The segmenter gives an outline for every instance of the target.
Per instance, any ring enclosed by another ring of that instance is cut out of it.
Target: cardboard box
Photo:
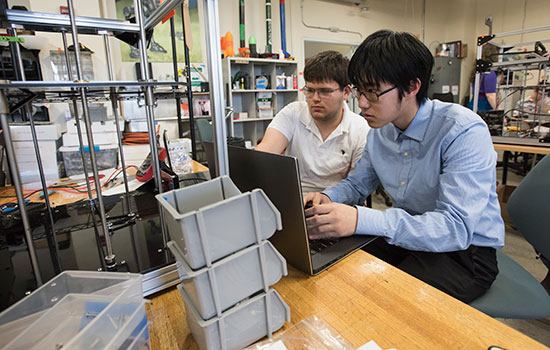
[[[509,224],[513,224],[508,212],[507,209],[506,205],[509,198],[513,191],[515,190],[516,186],[506,185],[499,185],[496,190],[501,208],[501,215],[505,223]]]

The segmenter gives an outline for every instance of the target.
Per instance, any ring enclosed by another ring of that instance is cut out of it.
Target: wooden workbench
[[[283,330],[314,314],[332,327],[352,345],[357,348],[372,339],[383,348],[436,350],[447,349],[488,349],[492,344],[507,349],[548,349],[543,345],[498,321],[362,251],[358,251],[319,275],[312,278],[289,266],[289,275],[274,286],[290,307],[292,321],[284,325]],[[153,297],[146,309],[150,323],[151,349],[198,349],[186,324],[184,304],[177,289]]]
[[[88,198],[87,192],[80,193],[78,194],[59,191],[55,191],[49,196],[52,207],[54,207],[74,203]],[[12,185],[7,187],[0,187],[0,193],[2,193],[0,200],[0,205],[9,202],[14,202],[15,196],[15,190]],[[193,173],[207,172],[208,168],[193,160]],[[40,198],[40,193],[35,193],[27,198],[31,202],[44,202],[44,198]],[[129,168],[127,173],[132,175],[136,173],[134,168]],[[95,188],[93,184],[91,188]]]
[[[507,181],[508,161],[510,156],[510,152],[516,152],[536,154],[550,154],[550,143],[542,143],[537,140],[539,139],[510,137],[505,137],[493,136],[492,139],[495,150],[499,150],[504,151],[503,156],[503,165],[502,184],[506,185]]]

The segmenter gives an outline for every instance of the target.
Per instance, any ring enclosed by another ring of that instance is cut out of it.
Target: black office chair
[[[452,93],[450,92],[446,92],[448,93],[433,93],[432,98],[433,99],[437,99],[443,102],[448,102],[452,103],[454,102],[454,98]]]
[[[492,317],[526,319],[542,319],[550,316],[550,295],[534,277],[513,260],[499,250],[497,254],[499,273],[491,288],[481,297],[473,301],[470,305]],[[548,221],[550,217],[550,155],[547,155],[532,169],[513,192],[508,200],[507,208],[513,223],[531,245],[543,256],[550,257],[550,227]]]

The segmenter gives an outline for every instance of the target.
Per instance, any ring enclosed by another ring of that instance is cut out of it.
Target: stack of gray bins
[[[277,292],[269,288],[287,273],[286,261],[267,239],[282,228],[280,213],[260,188],[242,194],[228,176],[223,176],[207,182],[157,195],[171,239],[167,245],[177,260],[178,270],[182,282],[178,287],[185,304],[188,325],[200,349],[229,349],[242,348],[281,328],[285,321],[290,321],[290,310]]]

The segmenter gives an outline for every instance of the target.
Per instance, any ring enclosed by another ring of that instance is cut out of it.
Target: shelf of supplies
[[[230,61],[235,64],[251,64],[249,63],[258,64],[279,64],[283,65],[288,64],[296,64],[297,62],[298,61],[290,60],[269,59],[259,58],[251,58],[233,57],[229,57]]]
[[[248,93],[267,92],[276,92],[274,93],[281,92],[297,92],[300,90],[296,89],[235,89],[237,90],[232,90],[232,93]]]
[[[232,121],[236,123],[243,122],[250,122],[265,121],[269,121],[273,119],[274,118],[247,118],[243,119],[235,119]]]
[[[274,116],[288,104],[299,99],[298,89],[276,89],[277,78],[284,75],[286,78],[299,76],[297,61],[251,58],[232,57],[223,59],[222,64],[222,70],[228,107],[233,108],[234,117],[238,117],[240,113],[247,113],[248,118],[240,119],[230,119],[228,125],[228,132],[231,136],[243,138],[251,142],[252,146],[256,145],[258,139],[262,138],[269,123],[274,118],[256,118],[261,115],[257,112],[260,102],[264,108],[271,108]],[[237,74],[250,77],[250,85],[246,85],[249,89],[233,89],[233,87],[242,87],[233,85],[233,79]],[[254,77],[264,76],[271,82],[270,89],[258,89]],[[286,85],[288,79],[284,79],[285,87],[294,87],[293,83]],[[264,100],[258,101],[264,94],[268,95]],[[261,114],[264,116],[269,114]]]

